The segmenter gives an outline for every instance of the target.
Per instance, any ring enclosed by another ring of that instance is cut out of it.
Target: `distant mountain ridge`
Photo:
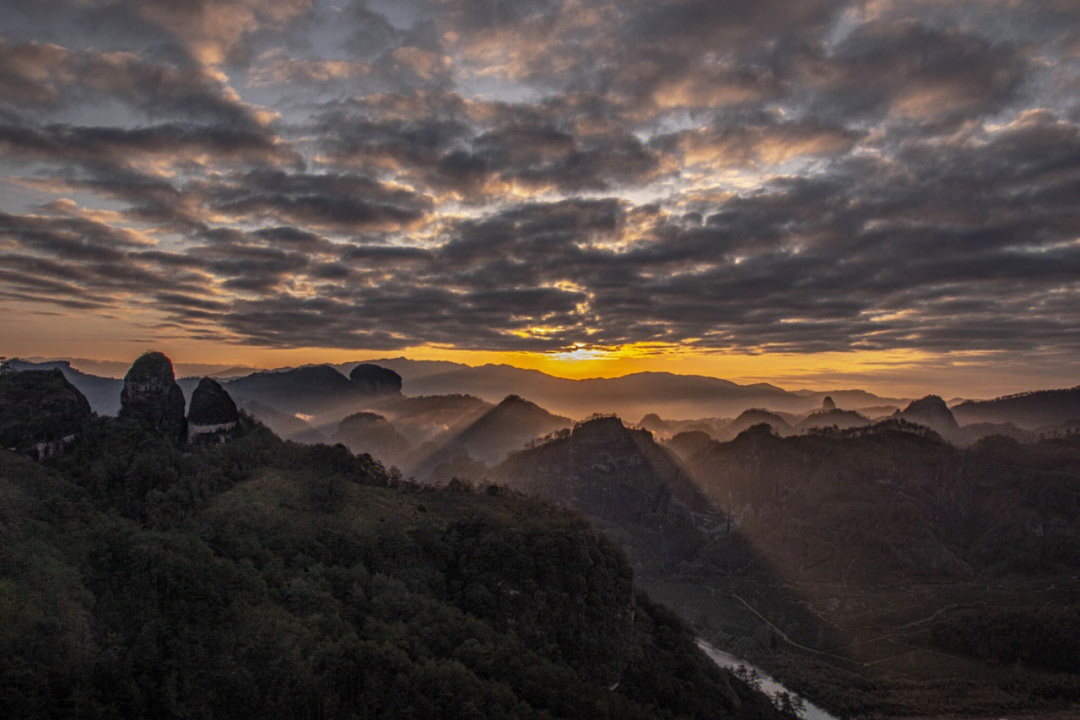
[[[1022,428],[1032,430],[1045,426],[1061,425],[1080,419],[1080,386],[1067,389],[1043,390],[1005,396],[989,400],[961,402],[953,407],[952,411],[959,423],[966,424],[987,422],[998,423],[1013,423]]]
[[[751,407],[767,407],[771,410],[800,413],[820,408],[823,398],[830,396],[845,410],[874,405],[906,405],[908,400],[880,397],[862,390],[790,391],[765,383],[742,385],[721,378],[660,372],[643,372],[612,378],[566,379],[529,369],[490,364],[476,367],[450,363],[395,358],[370,361],[398,372],[404,380],[403,392],[407,394],[466,393],[495,403],[509,394],[517,394],[558,414],[580,419],[597,412],[614,414],[624,417],[641,417],[647,413],[657,413],[662,416],[696,418],[724,416],[732,417]]]
[[[720,378],[659,372],[636,373],[614,378],[569,379],[507,365],[470,366],[446,361],[422,361],[394,358],[263,370],[237,376],[242,368],[224,368],[221,374],[203,373],[217,378],[238,401],[255,401],[292,414],[315,415],[324,412],[336,413],[336,420],[363,408],[353,406],[348,374],[360,365],[374,365],[395,372],[402,380],[401,393],[410,396],[471,395],[493,404],[514,393],[563,417],[582,419],[597,412],[612,413],[624,417],[641,417],[647,413],[690,418],[733,417],[751,407],[766,407],[775,412],[803,413],[820,408],[823,397],[832,396],[840,408],[857,410],[868,405],[906,405],[908,400],[880,397],[861,390],[790,391],[765,383],[742,385]],[[67,361],[30,362],[11,360],[27,367],[59,367],[66,377],[87,396],[96,413],[112,415],[120,408],[114,396],[122,381],[109,377],[101,377],[77,370]],[[177,380],[188,398],[199,377],[182,377]],[[275,404],[267,396],[271,393],[280,399]]]
[[[402,357],[364,362],[315,365],[256,372],[236,377],[219,377],[221,383],[241,406],[267,408],[311,423],[314,432],[302,432],[307,440],[331,436],[343,417],[368,410],[383,415],[424,454],[438,446],[419,448],[431,440],[444,444],[451,431],[458,432],[488,408],[471,408],[469,418],[444,418],[436,425],[425,419],[419,423],[403,401],[420,396],[430,398],[471,397],[486,405],[513,394],[566,418],[581,419],[598,412],[627,417],[647,417],[652,428],[670,436],[686,430],[704,430],[718,439],[733,437],[750,425],[736,417],[751,409],[765,409],[774,416],[767,420],[783,435],[824,426],[852,427],[865,424],[855,413],[869,419],[892,415],[932,427],[942,436],[965,445],[991,434],[1027,437],[1017,433],[1066,434],[1080,418],[1080,387],[1032,392],[979,401],[961,401],[951,408],[939,401],[924,416],[922,402],[880,397],[862,390],[788,391],[767,383],[742,385],[719,378],[658,372],[637,373],[615,378],[568,379],[506,365],[471,366],[445,361],[414,361]],[[82,372],[66,360],[37,363],[12,358],[5,363],[11,369],[57,369],[88,398],[95,413],[114,416],[119,410],[118,393],[123,381]],[[183,376],[177,380],[188,399],[199,379]],[[810,415],[821,408],[826,397],[836,405],[835,416]],[[297,438],[298,429],[279,428],[283,434]],[[659,416],[689,418],[684,421],[659,421]],[[222,368],[223,375],[241,372],[243,368]],[[422,428],[418,437],[406,427]]]

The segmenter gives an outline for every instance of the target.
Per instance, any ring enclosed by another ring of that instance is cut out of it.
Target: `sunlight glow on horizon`
[[[1034,388],[1038,370],[1028,373],[1009,372],[991,375],[992,381],[958,386],[956,371],[993,363],[989,353],[936,354],[918,350],[825,352],[808,354],[709,350],[666,343],[641,343],[616,347],[599,347],[580,343],[573,349],[556,352],[516,352],[477,350],[429,345],[374,351],[333,348],[279,348],[223,343],[219,341],[148,333],[146,337],[108,337],[100,333],[109,326],[107,321],[71,323],[69,317],[38,317],[39,323],[20,328],[0,319],[0,330],[14,342],[0,349],[0,355],[47,358],[77,358],[96,361],[127,363],[149,348],[163,351],[177,364],[200,364],[267,369],[325,363],[332,364],[403,357],[418,361],[447,361],[475,367],[488,364],[503,364],[568,379],[613,378],[644,371],[715,377],[742,384],[768,383],[790,390],[816,390],[863,389],[882,396],[912,399],[932,392],[946,397],[990,397]],[[35,331],[42,323],[58,325],[70,334],[66,342],[41,345]]]

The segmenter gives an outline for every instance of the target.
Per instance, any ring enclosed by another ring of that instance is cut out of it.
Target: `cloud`
[[[221,181],[204,183],[197,189],[214,212],[235,217],[277,221],[312,228],[353,232],[375,229],[402,229],[415,226],[423,221],[431,204],[430,199],[406,189],[393,187],[363,176],[338,174],[308,174],[293,172],[256,170]]]
[[[475,349],[545,351],[662,342],[709,350],[808,352],[850,350],[1016,353],[1073,351],[1080,337],[1080,206],[1079,25],[1069,3],[836,1],[756,2],[556,0],[486,2],[420,0],[391,4],[257,0],[87,4],[56,1],[35,22],[27,6],[12,14],[0,46],[0,179],[11,191],[0,198],[0,302],[166,323],[190,336],[281,347],[323,346],[378,350],[429,344]]]
[[[179,124],[166,124],[132,129],[113,127],[87,127],[56,125],[40,127],[14,126],[0,126],[0,147],[5,153],[29,159],[68,164],[102,165],[117,168],[130,168],[150,164],[171,167],[182,164],[233,163],[298,164],[301,160],[299,155],[272,135],[228,127]]]
[[[995,111],[1014,98],[1027,76],[1027,60],[1017,47],[1005,42],[997,42],[959,28],[935,29],[917,20],[904,19],[891,21],[879,20],[860,25],[831,50],[805,54],[795,60],[795,75],[803,85],[821,94],[812,101],[821,112],[854,116],[886,113],[895,119],[922,123],[955,122]]]

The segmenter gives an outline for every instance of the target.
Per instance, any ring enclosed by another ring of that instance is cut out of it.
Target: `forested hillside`
[[[0,703],[6,717],[317,718],[770,718],[778,715],[762,695],[708,663],[681,622],[637,592],[622,554],[576,516],[512,493],[424,489],[402,482],[368,457],[337,447],[284,443],[244,416],[228,442],[185,444],[132,419],[90,418],[66,449],[43,463],[0,449]]]

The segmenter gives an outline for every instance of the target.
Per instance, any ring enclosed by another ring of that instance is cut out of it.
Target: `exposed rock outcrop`
[[[830,396],[826,396],[823,400],[822,405],[822,410],[828,412],[836,409],[836,404]]]
[[[92,415],[89,401],[56,369],[0,373],[0,447],[14,450],[31,452],[39,459],[52,455],[76,434],[79,429]]]
[[[192,394],[187,418],[189,440],[196,437],[215,436],[224,438],[224,434],[236,428],[239,422],[239,414],[235,403],[230,396],[218,382],[208,377],[203,377]]]
[[[187,439],[187,422],[185,416],[185,401],[180,386],[176,383],[171,360],[160,352],[147,352],[135,361],[124,378],[119,417],[135,419],[178,439]]]
[[[350,372],[349,379],[358,391],[364,394],[375,395],[400,393],[402,386],[402,378],[397,372],[374,364],[365,363],[357,366]]]

